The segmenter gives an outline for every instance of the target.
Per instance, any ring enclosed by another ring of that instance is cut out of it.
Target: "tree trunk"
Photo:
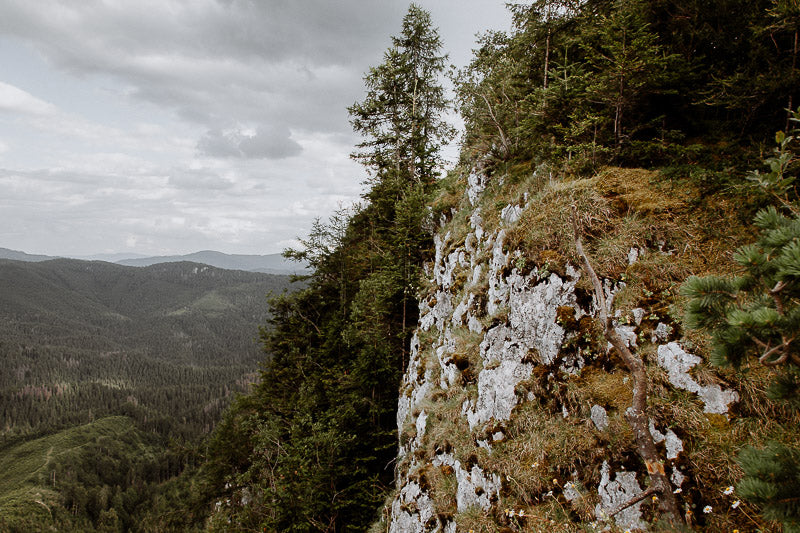
[[[794,80],[794,77],[798,52],[798,30],[796,29],[794,33],[794,38],[792,62],[790,74],[790,79]],[[790,91],[788,98],[787,117],[785,127],[785,133],[788,134],[790,129],[793,107],[793,96]]]

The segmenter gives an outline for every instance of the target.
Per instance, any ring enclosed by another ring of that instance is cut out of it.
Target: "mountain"
[[[87,422],[99,414],[128,414],[133,407],[141,420],[165,420],[162,430],[193,434],[209,430],[234,391],[243,390],[256,371],[264,354],[255,339],[268,316],[267,294],[285,292],[291,285],[288,276],[220,269],[202,264],[185,262],[160,264],[139,269],[103,262],[58,259],[38,262],[0,260],[0,356],[7,372],[0,373],[0,405],[14,406],[0,413],[0,427],[7,428],[0,438],[17,433],[35,433],[51,428]]]
[[[302,265],[286,259],[280,254],[255,255],[228,254],[207,250],[184,255],[147,257],[132,258],[116,261],[120,265],[141,267],[164,263],[188,261],[210,265],[218,268],[277,274],[301,274],[307,271]]]
[[[102,253],[100,254],[95,254],[83,256],[70,256],[70,258],[88,261],[95,261],[118,262],[131,259],[135,259],[148,257],[147,255],[134,253]]]
[[[52,256],[28,254],[24,252],[4,248],[0,248],[0,259],[7,259],[20,261],[33,262],[45,261],[56,258]]]
[[[125,266],[144,267],[163,263],[186,262],[200,263],[222,269],[237,270],[282,275],[301,275],[309,272],[306,267],[296,262],[285,259],[281,254],[254,255],[230,254],[207,250],[183,255],[159,256],[148,256],[140,254],[123,253],[97,254],[86,256],[77,256],[73,259],[88,261],[105,261]],[[59,256],[37,255],[0,247],[0,259],[5,259],[28,262],[40,262],[59,258]]]

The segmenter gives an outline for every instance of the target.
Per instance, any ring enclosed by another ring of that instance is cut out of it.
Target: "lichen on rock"
[[[665,345],[659,345],[657,353],[658,364],[667,371],[670,383],[674,386],[681,389],[696,393],[704,403],[706,413],[723,414],[727,413],[730,404],[739,400],[738,392],[730,390],[724,390],[717,384],[703,385],[698,384],[688,372],[703,360],[683,350],[677,342],[671,342]]]
[[[597,490],[601,501],[595,508],[595,516],[601,520],[608,520],[610,512],[620,505],[628,502],[643,491],[636,478],[636,472],[620,471],[615,473],[613,481],[611,477],[611,469],[609,463],[604,460],[601,470],[601,479]],[[640,508],[643,502],[639,502],[614,515],[613,519],[617,526],[624,529],[646,529],[647,525],[642,519]]]

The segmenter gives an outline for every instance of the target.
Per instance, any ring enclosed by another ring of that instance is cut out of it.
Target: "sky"
[[[363,191],[364,169],[348,157],[358,140],[349,123],[346,107],[364,98],[363,76],[371,66],[379,65],[393,35],[398,35],[408,3],[394,0],[0,0],[0,247],[38,254],[70,256],[117,253],[153,255],[183,254],[208,249],[237,254],[271,254],[296,245],[318,217],[324,220],[334,211],[358,201]],[[423,0],[416,3],[430,12],[452,64],[467,65],[478,32],[508,29],[511,20],[502,0]],[[454,159],[453,147],[445,155]]]

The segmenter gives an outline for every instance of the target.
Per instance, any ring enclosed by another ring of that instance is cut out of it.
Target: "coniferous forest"
[[[518,185],[532,175],[549,184],[597,177],[610,168],[653,171],[652,191],[678,190],[694,217],[710,217],[707,225],[685,229],[699,250],[690,268],[661,266],[657,275],[641,280],[643,299],[709,355],[711,362],[734,369],[717,380],[739,381],[743,365],[769,366],[770,390],[748,389],[741,416],[770,420],[771,428],[796,428],[798,383],[797,230],[800,201],[792,178],[797,175],[796,111],[800,102],[799,50],[800,6],[795,0],[538,0],[510,6],[513,30],[479,36],[471,63],[461,71],[449,71],[446,49],[428,12],[412,4],[379,63],[364,74],[364,96],[348,109],[352,127],[363,139],[351,156],[365,168],[363,201],[315,224],[300,248],[285,252],[313,268],[299,289],[272,297],[259,333],[262,367],[258,381],[220,414],[215,401],[233,391],[234,367],[215,368],[212,336],[190,368],[178,371],[144,353],[130,355],[129,375],[112,369],[104,377],[141,383],[141,390],[118,411],[97,405],[121,405],[125,387],[82,383],[71,401],[52,412],[47,401],[77,388],[47,374],[24,390],[2,389],[5,451],[25,442],[43,449],[53,445],[31,437],[70,439],[66,433],[52,433],[110,413],[135,419],[135,430],[122,430],[117,419],[106,419],[91,445],[129,479],[85,480],[108,472],[76,451],[75,463],[56,467],[46,475],[74,480],[59,497],[61,525],[107,531],[384,531],[398,467],[398,392],[420,313],[418,295],[427,294],[424,271],[435,257],[434,229],[452,217],[468,174],[478,171],[499,187]],[[782,444],[731,451],[748,515],[728,522],[742,531],[797,531],[800,525],[797,435],[788,431]],[[97,315],[95,322],[49,324],[73,332],[71,356],[45,342],[31,349],[23,339],[40,322],[43,311],[5,324],[0,349],[12,357],[48,361],[42,365],[15,366],[32,379],[63,366],[67,382],[77,382],[86,343],[111,354],[126,342],[113,317]],[[163,402],[176,406],[180,420],[162,463],[150,460]],[[636,220],[644,242],[657,243],[661,231],[634,210],[636,203],[614,191],[607,194],[608,210]],[[187,336],[170,340],[177,354],[198,328],[224,335],[234,333],[221,314],[181,323]],[[627,264],[619,267],[600,244],[605,230],[601,225],[584,235],[604,274],[625,279]],[[454,108],[464,120],[458,164],[444,175],[440,151],[457,133],[444,118]],[[546,243],[547,257],[517,257],[520,271],[529,262],[554,272],[568,256],[571,241]],[[467,519],[505,531],[536,531],[538,527],[497,514]],[[716,530],[699,506],[669,530]],[[578,511],[561,511],[559,520],[565,531],[584,531],[590,521]],[[581,321],[581,349],[600,351],[599,330]],[[652,211],[678,227],[683,219],[668,210]],[[159,378],[167,372],[175,389],[162,387]],[[92,496],[81,493],[81,482],[95,486]],[[521,247],[528,237],[509,234]],[[568,224],[554,215],[545,224]],[[700,488],[685,497],[701,501]],[[518,498],[540,502],[529,491]],[[567,386],[549,394],[568,396]],[[114,360],[98,358],[98,369]],[[146,330],[155,335],[163,321]],[[518,489],[506,485],[504,498]],[[729,423],[716,419],[715,431]],[[136,496],[124,487],[143,488]],[[464,388],[477,386],[464,376]],[[507,204],[499,197],[495,212]]]
[[[233,397],[258,379],[258,365],[263,356],[257,341],[257,326],[267,318],[267,294],[279,294],[292,287],[288,276],[225,270],[194,263],[166,263],[143,268],[127,267],[108,263],[59,259],[41,262],[0,261],[0,355],[4,364],[0,376],[0,458],[5,474],[0,493],[2,530],[35,531],[39,522],[43,504],[53,506],[59,529],[89,530],[105,521],[127,530],[134,528],[136,511],[149,505],[158,485],[198,461],[200,440],[210,432]]]

